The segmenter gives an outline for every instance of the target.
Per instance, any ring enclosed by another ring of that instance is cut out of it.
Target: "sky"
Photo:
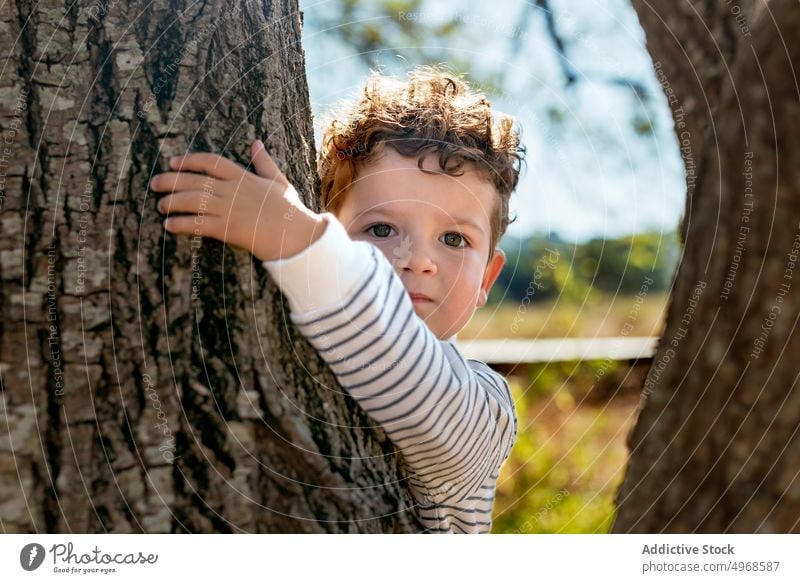
[[[457,15],[465,32],[457,38],[427,41],[427,46],[439,48],[441,63],[457,58],[469,61],[476,72],[499,72],[504,80],[500,93],[487,95],[495,109],[517,117],[528,158],[509,206],[517,219],[508,229],[509,236],[555,233],[564,240],[579,242],[594,238],[612,238],[649,229],[665,233],[676,230],[683,209],[685,189],[683,167],[667,103],[658,85],[635,12],[627,0],[550,0],[559,33],[567,42],[568,61],[579,81],[566,90],[562,66],[546,31],[544,15],[538,8],[532,11],[528,29],[521,34],[517,21],[525,6],[524,0],[495,0],[478,3],[460,0],[444,3],[425,0],[418,16],[432,23]],[[329,30],[321,30],[314,15],[334,9],[336,0],[299,0],[305,16],[303,39],[317,146],[320,138],[319,114],[339,100],[357,95],[370,71],[361,58]],[[379,55],[385,73],[401,76],[415,64],[399,56],[404,47],[390,47]],[[650,97],[644,102],[629,87],[609,82],[609,78],[625,78],[645,87]],[[359,20],[383,25],[387,19],[367,3]],[[633,129],[636,122],[652,125],[652,132],[642,136]],[[510,46],[519,42],[519,52],[512,59]],[[551,110],[560,112],[555,122]]]

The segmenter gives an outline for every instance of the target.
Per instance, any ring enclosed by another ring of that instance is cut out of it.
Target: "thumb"
[[[261,140],[255,140],[251,147],[251,157],[256,174],[264,178],[276,179],[280,182],[287,182],[280,169],[275,163],[271,157],[267,152]]]

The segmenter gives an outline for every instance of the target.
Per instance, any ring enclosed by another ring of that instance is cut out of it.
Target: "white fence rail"
[[[527,340],[511,339],[474,340],[456,340],[456,344],[466,357],[490,364],[511,365],[525,363],[540,363],[564,361],[597,360],[610,360],[621,361],[653,358],[659,338],[655,337],[598,337],[596,338],[566,338]]]

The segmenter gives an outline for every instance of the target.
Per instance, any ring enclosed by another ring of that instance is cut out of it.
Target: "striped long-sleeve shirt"
[[[378,248],[366,241],[352,241],[340,221],[331,213],[322,214],[328,225],[320,238],[297,255],[264,263],[289,302],[291,320],[333,370],[340,384],[384,430],[403,455],[402,465],[421,520],[430,532],[481,533],[491,531],[491,515],[499,469],[514,444],[517,425],[513,402],[506,380],[480,361],[465,359],[452,340],[439,340],[415,312],[413,304],[393,266]]]

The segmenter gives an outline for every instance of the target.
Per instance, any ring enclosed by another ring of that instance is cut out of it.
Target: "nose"
[[[417,239],[413,239],[409,236],[402,238],[399,248],[393,251],[397,259],[397,267],[406,272],[411,272],[423,274],[435,275],[437,271],[437,264],[433,256],[429,247],[424,243]]]

